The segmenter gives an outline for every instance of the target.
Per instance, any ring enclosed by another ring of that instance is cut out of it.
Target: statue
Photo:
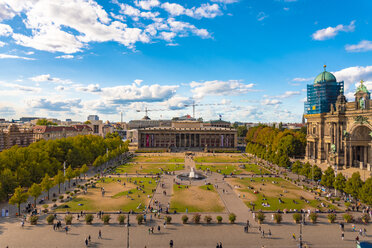
[[[336,153],[336,145],[335,144],[331,144],[331,153],[334,154]]]

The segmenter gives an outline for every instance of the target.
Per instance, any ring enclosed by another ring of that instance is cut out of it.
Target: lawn
[[[62,208],[61,206],[55,210],[57,211],[68,211],[73,212],[82,211],[119,211],[117,210],[128,211],[133,210],[138,212],[144,210],[151,198],[153,189],[155,189],[157,183],[153,178],[147,178],[136,177],[134,178],[125,179],[119,178],[103,178],[98,181],[95,188],[89,188],[86,195],[81,194],[75,197],[70,201],[62,205],[68,205],[68,208]],[[105,195],[102,197],[101,188],[102,186],[105,190]]]
[[[214,156],[205,156],[195,157],[194,160],[197,163],[247,163],[251,161],[249,158],[242,156],[230,155],[229,157],[228,155],[222,156],[216,155]]]
[[[247,172],[252,172],[254,174],[259,174],[257,175],[264,174],[270,174],[272,173],[267,170],[263,168],[256,164],[245,164],[245,169],[243,169]]]
[[[199,170],[201,170],[205,171],[208,169],[213,172],[216,172],[222,174],[229,175],[232,173],[237,175],[242,173],[243,169],[240,169],[239,166],[235,165],[227,164],[220,164],[206,165],[196,164],[196,168]]]
[[[159,163],[159,164],[152,163],[146,164],[142,163],[142,164],[127,163],[116,168],[115,171],[117,173],[122,173],[120,174],[127,173],[132,174],[136,173],[145,174],[154,174],[161,173],[164,171],[173,172],[171,171],[183,170],[184,168],[184,164],[163,164]]]
[[[212,185],[194,186],[177,185],[173,185],[173,194],[171,199],[170,210],[180,212],[186,212],[186,208],[189,213],[194,212],[220,212],[224,211],[224,207],[222,203],[218,194]]]
[[[137,163],[144,162],[163,163],[184,163],[184,157],[170,156],[151,155],[142,155],[138,156],[135,156],[129,161],[134,162],[139,162]]]
[[[271,177],[267,178],[259,178],[229,179],[229,183],[235,186],[241,186],[239,187],[234,187],[234,191],[238,194],[248,207],[252,208],[252,203],[255,205],[254,210],[262,210],[273,211],[287,209],[297,209],[297,210],[309,208],[316,208],[324,210],[325,208],[321,207],[321,202],[314,199],[310,193],[288,182],[281,178],[274,178]],[[332,204],[328,207],[331,209],[335,208]],[[278,201],[280,197],[282,202]]]

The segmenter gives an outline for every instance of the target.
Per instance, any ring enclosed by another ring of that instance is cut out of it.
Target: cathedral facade
[[[361,81],[354,94],[354,101],[348,102],[343,93],[343,82],[338,82],[333,74],[325,71],[317,76],[313,84],[308,85],[307,100],[305,104],[305,117],[307,120],[307,137],[306,160],[319,164],[325,163],[332,166],[337,169],[344,169],[354,167],[371,171],[372,157],[372,102],[370,98],[370,93],[362,81]]]

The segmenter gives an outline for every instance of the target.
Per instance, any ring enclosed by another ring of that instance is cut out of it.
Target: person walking
[[[341,235],[342,240],[344,240],[344,236],[345,236],[343,231]]]
[[[271,234],[272,236],[271,231],[270,229],[269,229],[268,233],[268,237],[271,238]]]
[[[170,240],[170,244],[169,242],[170,248],[173,248],[173,240]]]
[[[160,229],[161,229],[159,224],[157,228],[157,229],[160,234]]]
[[[68,226],[65,226],[65,232],[67,236],[69,230]]]
[[[102,234],[101,230],[99,230],[98,237],[98,239],[102,239]]]
[[[88,239],[89,244],[91,241],[91,236],[89,234]]]
[[[221,241],[219,244],[220,247],[218,248],[223,248],[222,243]]]
[[[292,233],[292,236],[295,241],[296,239],[296,237],[294,233]]]
[[[88,240],[89,239],[85,238],[85,246],[88,247]]]

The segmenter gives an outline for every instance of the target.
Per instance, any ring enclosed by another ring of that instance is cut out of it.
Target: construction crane
[[[146,107],[145,106],[145,110],[136,110],[136,112],[145,112],[145,117],[148,117],[148,112],[157,111],[168,111],[168,109],[149,109]]]
[[[223,105],[227,105],[222,103],[206,104],[196,104],[194,100],[192,104],[186,104],[183,106],[188,107],[192,106],[193,108],[193,118],[195,118],[195,107],[198,106],[210,106]]]

